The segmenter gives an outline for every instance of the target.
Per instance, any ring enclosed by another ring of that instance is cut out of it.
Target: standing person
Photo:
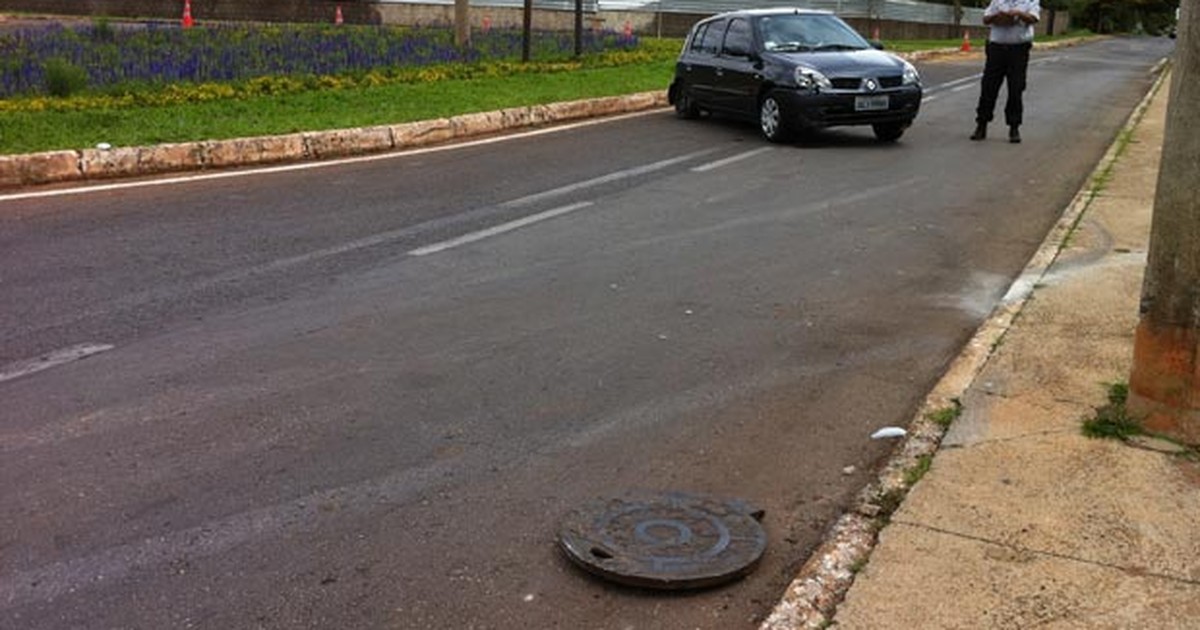
[[[1018,143],[1022,140],[1018,129],[1023,121],[1023,108],[1022,93],[1025,88],[1028,61],[1034,35],[1033,25],[1040,20],[1040,8],[1038,0],[991,0],[984,13],[983,22],[990,27],[990,33],[986,46],[986,58],[976,116],[976,128],[970,140],[982,140],[986,138],[987,126],[992,119],[1001,84],[1007,82],[1007,100],[1004,112],[1009,131],[1009,142]]]

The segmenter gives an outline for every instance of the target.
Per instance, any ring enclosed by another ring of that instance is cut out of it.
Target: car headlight
[[[828,78],[817,70],[798,65],[794,72],[794,77],[796,85],[803,89],[832,89],[832,84]]]
[[[902,82],[905,85],[920,85],[920,77],[915,67],[909,62],[905,61],[904,66]]]

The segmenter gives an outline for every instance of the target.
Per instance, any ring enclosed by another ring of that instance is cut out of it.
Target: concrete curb
[[[980,327],[923,402],[910,424],[908,436],[893,452],[877,477],[856,498],[850,509],[840,517],[794,579],[773,611],[761,625],[759,630],[788,630],[825,628],[832,622],[837,608],[853,583],[858,570],[869,558],[887,518],[899,505],[911,487],[907,473],[936,452],[947,429],[932,419],[932,413],[957,405],[1031,296],[1034,288],[1061,252],[1066,239],[1095,197],[1094,186],[1118,159],[1123,137],[1135,128],[1169,75],[1160,63],[1156,81],[1129,117],[1117,138],[1069,205],[992,314]]]
[[[77,181],[90,181],[229,167],[316,160],[407,149],[562,122],[648,110],[667,106],[666,90],[530,106],[393,125],[269,136],[106,149],[62,150],[20,155],[0,156],[0,189]]]

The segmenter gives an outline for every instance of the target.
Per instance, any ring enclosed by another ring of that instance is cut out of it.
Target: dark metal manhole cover
[[[678,493],[671,493],[644,500],[615,499],[588,505],[572,512],[563,520],[559,537],[560,546],[570,559],[588,572],[627,585],[660,589],[683,589],[708,587],[741,577],[753,570],[765,550],[767,539],[759,520],[763,514],[745,503]]]

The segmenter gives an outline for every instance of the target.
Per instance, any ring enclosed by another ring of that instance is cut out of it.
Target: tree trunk
[[[1200,444],[1200,257],[1200,196],[1195,195],[1195,178],[1200,169],[1200,91],[1200,15],[1195,2],[1183,2],[1179,28],[1160,170],[1155,200],[1147,265],[1142,289],[1141,318],[1136,332],[1133,367],[1130,379],[1130,410],[1143,418],[1143,427],[1192,444]]]
[[[460,47],[467,47],[470,43],[469,0],[454,0],[454,16],[455,38],[456,45]]]

